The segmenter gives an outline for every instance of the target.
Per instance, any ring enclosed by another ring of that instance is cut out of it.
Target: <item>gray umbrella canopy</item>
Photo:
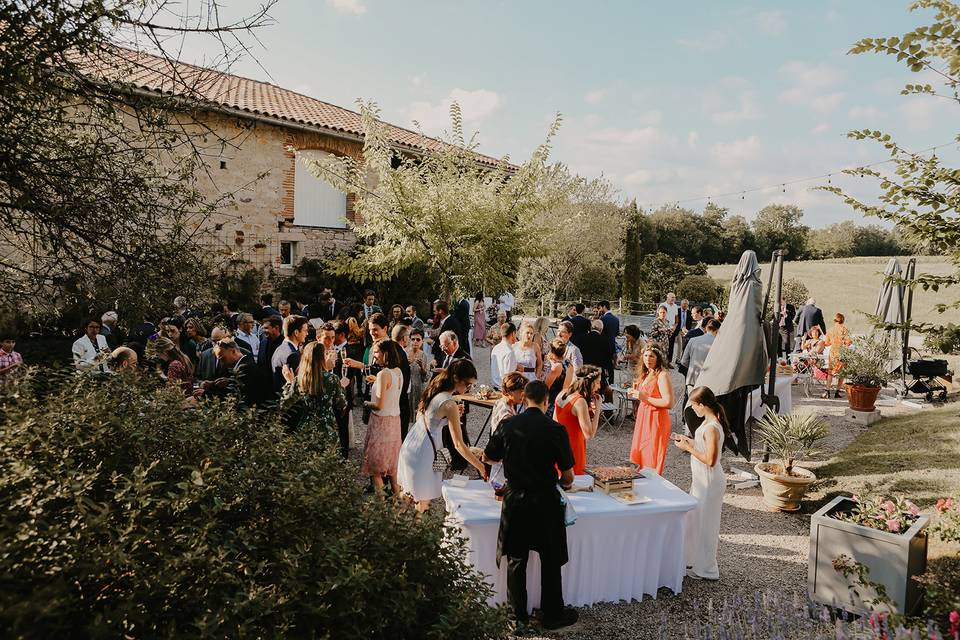
[[[884,273],[884,279],[879,292],[874,315],[881,321],[890,324],[903,324],[906,316],[904,302],[906,287],[901,284],[890,282],[890,276],[902,277],[902,268],[897,258],[890,258]],[[894,329],[888,333],[898,346],[903,340],[903,329]],[[891,359],[890,366],[891,371],[901,365],[899,357]]]
[[[701,373],[697,380],[697,385],[707,386],[718,396],[746,387],[755,387],[763,383],[769,362],[765,337],[761,322],[763,299],[759,263],[753,250],[743,252],[733,277],[727,314],[706,359]]]

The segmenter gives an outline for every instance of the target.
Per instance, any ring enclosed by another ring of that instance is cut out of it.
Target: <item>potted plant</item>
[[[840,374],[846,381],[845,386],[849,405],[852,410],[862,412],[871,412],[875,410],[876,400],[881,388],[887,384],[891,377],[891,372],[894,368],[892,354],[893,341],[887,332],[874,332],[866,336],[857,337],[849,347],[841,347],[838,356],[842,366]]]
[[[769,409],[756,427],[757,435],[765,444],[777,462],[755,464],[755,470],[760,479],[764,502],[769,506],[782,511],[796,511],[810,484],[816,480],[816,476],[809,470],[794,466],[795,459],[810,452],[814,445],[828,434],[827,424],[817,416],[810,414],[794,414],[780,415]]]
[[[811,517],[810,548],[808,562],[808,591],[812,600],[857,613],[884,611],[902,614],[913,614],[920,601],[923,587],[913,578],[926,570],[928,515],[921,514],[917,506],[902,498],[838,496]]]

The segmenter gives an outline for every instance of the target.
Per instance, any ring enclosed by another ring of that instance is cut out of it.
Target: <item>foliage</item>
[[[811,229],[808,238],[808,250],[810,258],[817,259],[865,256],[894,256],[910,253],[911,249],[910,245],[896,229],[889,230],[877,225],[860,226],[852,221],[838,222],[819,229]]]
[[[782,284],[782,297],[788,303],[794,305],[799,311],[799,307],[805,304],[810,297],[810,293],[805,283],[801,280],[797,278],[786,278]]]
[[[936,291],[960,283],[960,171],[945,165],[934,155],[928,158],[900,147],[889,134],[877,130],[864,129],[848,133],[852,139],[874,141],[888,150],[894,171],[885,173],[870,167],[858,167],[845,172],[872,180],[880,186],[879,204],[867,203],[835,186],[821,187],[838,195],[857,212],[894,223],[913,241],[936,253],[949,257],[956,270],[946,275],[919,274],[909,284]],[[909,95],[921,94],[960,104],[960,6],[948,0],[921,0],[910,5],[911,10],[932,9],[936,12],[931,23],[912,30],[898,37],[876,37],[860,39],[850,50],[852,54],[875,53],[894,56],[913,72],[931,72],[939,78],[942,86],[936,88],[930,84],[907,84],[900,94]],[[960,308],[960,299],[936,305],[939,312]],[[916,330],[938,333],[940,327],[917,325]]]
[[[952,634],[960,629],[960,563],[960,556],[955,555],[929,559],[926,571],[921,575],[913,578],[924,587],[924,612],[927,617],[935,621],[943,628],[948,629],[953,628]]]
[[[952,498],[946,499],[939,499],[936,504],[936,509],[939,516],[930,531],[936,535],[945,542],[956,543],[960,543],[960,499]]]
[[[243,260],[235,259],[226,263],[222,268],[220,277],[216,279],[214,290],[217,299],[225,303],[233,310],[244,309],[242,310],[259,309],[259,299],[264,279],[263,272]]]
[[[776,591],[769,591],[725,597],[719,605],[715,606],[712,599],[705,604],[695,600],[691,619],[683,622],[684,637],[700,640],[710,640],[726,638],[739,638],[745,640],[767,640],[773,638],[800,638],[814,640],[946,640],[933,623],[902,621],[895,622],[883,614],[855,618],[836,613],[829,608],[797,595],[791,595]],[[666,619],[661,627],[661,637],[665,637],[665,631],[669,623]]]
[[[677,294],[681,299],[685,298],[689,300],[693,303],[703,303],[718,302],[722,295],[723,287],[714,279],[706,275],[696,275],[692,274],[684,277],[677,285]]]
[[[361,105],[364,144],[362,161],[349,157],[303,158],[309,171],[343,192],[357,192],[356,210],[359,221],[352,228],[363,242],[356,254],[338,257],[332,269],[335,273],[349,275],[362,282],[388,279],[408,268],[426,268],[436,280],[445,300],[457,293],[470,294],[478,290],[502,290],[513,287],[520,260],[537,255],[543,250],[536,216],[562,203],[577,179],[560,167],[547,167],[551,142],[560,124],[559,116],[552,124],[545,140],[525,163],[514,168],[504,158],[493,167],[481,163],[477,155],[475,138],[465,140],[459,104],[451,105],[452,134],[438,149],[419,157],[397,154],[390,145],[374,104]]]
[[[640,299],[641,277],[640,271],[642,258],[645,254],[656,250],[656,235],[649,217],[645,215],[638,209],[636,201],[632,200],[625,211],[626,221],[626,226],[623,236],[623,273],[621,295],[628,300],[635,301]]]
[[[640,264],[640,300],[656,302],[664,300],[667,293],[675,291],[682,280],[691,275],[706,275],[707,271],[705,264],[699,263],[691,265],[678,258],[659,252],[644,256]]]
[[[205,402],[195,409],[185,409],[179,391],[121,374],[104,379],[30,370],[15,389],[5,388],[0,418],[0,498],[5,507],[0,527],[0,625],[9,637],[160,637],[493,638],[505,635],[505,615],[487,604],[490,588],[463,560],[463,541],[445,530],[439,516],[418,517],[412,509],[364,497],[355,466],[343,462],[334,451],[319,448],[317,433],[286,433],[273,415],[243,411],[230,402]],[[36,392],[42,383],[50,391],[47,397]]]
[[[890,364],[893,359],[896,345],[893,336],[885,332],[875,331],[868,335],[856,337],[850,346],[843,346],[839,348],[838,357],[843,364],[843,376],[850,385],[859,385],[871,387],[883,387],[891,380]]]
[[[859,496],[853,495],[852,500],[856,503],[849,513],[837,513],[831,515],[836,519],[879,530],[895,533],[902,533],[908,530],[921,514],[918,507],[910,501],[900,497],[887,498],[882,496]]]
[[[780,461],[785,475],[793,475],[793,463],[799,456],[808,454],[817,443],[828,435],[828,426],[821,418],[813,414],[799,413],[779,414],[769,409],[754,429],[761,442],[767,445],[772,456]]]
[[[797,205],[770,204],[758,212],[752,223],[756,251],[761,260],[767,260],[775,249],[786,249],[786,258],[793,260],[802,259],[806,256],[809,228],[801,224],[803,212]]]
[[[213,0],[204,0],[188,10],[165,0],[108,0],[104,2],[68,2],[40,0],[31,3],[5,2],[0,13],[0,146],[4,151],[0,166],[0,285],[21,311],[49,316],[61,307],[79,307],[90,313],[106,300],[133,324],[152,312],[157,300],[171,301],[176,294],[205,292],[211,273],[210,252],[201,246],[207,240],[205,220],[232,201],[232,193],[206,197],[197,184],[205,169],[203,145],[219,148],[232,144],[185,117],[174,102],[121,90],[120,85],[144,70],[135,53],[116,48],[118,42],[136,49],[148,48],[169,60],[167,48],[188,38],[197,45],[222,44],[225,59],[237,57],[233,47],[243,48],[246,33],[268,22],[268,5],[234,24],[220,23]],[[168,83],[189,96],[192,89],[170,66]]]
[[[949,323],[942,327],[939,332],[927,334],[924,339],[924,347],[933,352],[937,352],[945,354],[960,354],[960,325]]]
[[[569,300],[577,296],[600,297],[613,295],[619,275],[619,263],[626,219],[623,211],[615,202],[615,189],[606,179],[585,180],[574,178],[565,167],[555,167],[554,180],[569,185],[566,197],[555,205],[535,213],[533,225],[538,229],[542,250],[522,260],[517,280],[519,295],[526,297]]]

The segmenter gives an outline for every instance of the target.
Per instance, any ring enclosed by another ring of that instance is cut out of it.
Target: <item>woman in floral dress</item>
[[[423,349],[425,333],[420,329],[411,329],[409,345],[407,349],[407,355],[410,368],[410,389],[408,394],[411,411],[410,415],[415,416],[417,407],[429,377],[430,367],[430,359]]]
[[[650,337],[648,344],[652,343],[657,345],[663,353],[668,353],[668,346],[672,336],[674,327],[670,326],[667,320],[667,308],[662,305],[657,308],[657,314],[650,331]]]
[[[339,378],[332,371],[336,361],[336,351],[326,350],[321,342],[311,342],[303,350],[300,364],[296,373],[284,365],[283,374],[287,382],[281,395],[281,414],[284,425],[288,431],[305,435],[317,441],[320,446],[332,446],[338,443],[337,417],[348,410]]]
[[[486,308],[483,295],[482,293],[477,293],[473,305],[473,345],[476,347],[483,347],[485,342],[487,332],[486,319]]]

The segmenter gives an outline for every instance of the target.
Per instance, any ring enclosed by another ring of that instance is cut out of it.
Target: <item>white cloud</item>
[[[588,104],[598,104],[603,101],[606,96],[607,92],[605,89],[596,89],[589,92],[585,94],[584,99]]]
[[[737,122],[752,120],[756,119],[762,116],[752,92],[744,92],[738,96],[738,104],[735,108],[716,112],[711,115],[711,120],[717,124],[731,124]]]
[[[676,41],[678,45],[688,48],[701,51],[716,51],[724,48],[729,44],[730,38],[726,33],[719,31],[712,31],[698,38],[681,38]]]
[[[649,126],[628,129],[611,127],[594,130],[586,134],[583,141],[595,144],[641,146],[653,144],[661,140],[661,132],[655,127]]]
[[[411,86],[414,88],[419,88],[423,85],[428,75],[424,72],[416,75],[411,78]]]
[[[828,113],[834,110],[842,101],[844,96],[843,92],[836,90],[844,78],[843,72],[825,64],[815,65],[798,61],[783,65],[780,69],[781,76],[785,77],[791,86],[779,94],[780,101],[784,103],[807,108],[818,113]]]
[[[755,134],[746,138],[727,143],[717,143],[710,147],[710,155],[720,165],[729,167],[742,165],[753,161],[759,158],[762,150],[760,140]]]
[[[830,127],[829,123],[820,123],[811,129],[811,133],[819,135],[824,133],[828,131]]]
[[[781,34],[786,30],[787,24],[782,12],[780,11],[763,11],[755,15],[753,19],[753,23],[760,32],[770,36],[776,36]]]
[[[941,99],[929,96],[911,96],[908,101],[900,106],[897,110],[907,128],[916,131],[929,129],[933,126],[939,126],[938,117],[939,113],[946,103]]]
[[[356,15],[362,15],[366,13],[367,8],[362,0],[327,0],[327,6],[340,13]]]
[[[881,111],[875,107],[871,106],[864,106],[858,105],[851,107],[848,111],[848,116],[851,120],[871,122],[879,120],[882,116]]]
[[[421,101],[413,102],[408,109],[408,117],[419,124],[425,132],[437,133],[449,129],[451,122],[449,113],[451,105],[456,101],[460,106],[464,123],[476,124],[486,119],[502,106],[504,100],[495,92],[487,89],[469,90],[455,88],[443,99],[436,103]]]
[[[696,131],[690,131],[687,135],[687,143],[688,147],[692,148],[696,147],[699,140],[699,133]]]
[[[625,185],[636,186],[668,183],[678,176],[678,172],[672,169],[661,169],[655,170],[639,169],[630,173],[623,177],[623,182]]]

